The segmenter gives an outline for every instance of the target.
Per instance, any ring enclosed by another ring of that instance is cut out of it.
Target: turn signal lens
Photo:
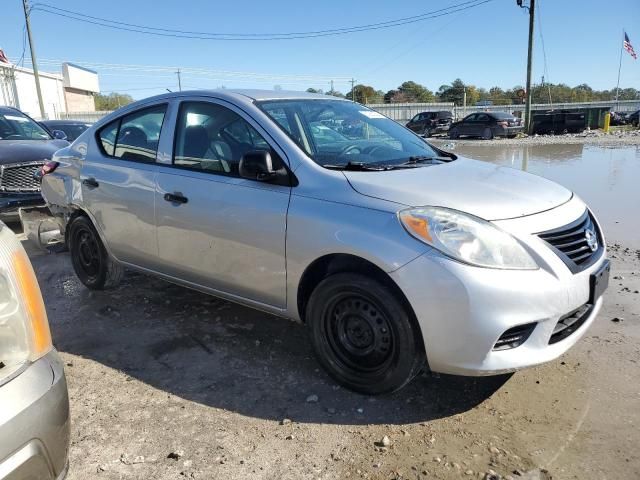
[[[16,277],[19,294],[26,312],[26,316],[31,328],[31,351],[29,360],[34,361],[46,354],[52,349],[52,340],[47,316],[41,292],[34,272],[30,262],[25,252],[21,250],[14,252],[12,261]]]

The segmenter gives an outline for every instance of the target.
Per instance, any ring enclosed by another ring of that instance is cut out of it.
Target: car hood
[[[551,209],[567,202],[572,196],[572,192],[562,186],[538,176],[508,167],[494,165],[489,163],[459,157],[453,162],[417,168],[378,172],[344,172],[352,187],[361,194],[410,206],[438,206],[451,208],[471,214],[487,220],[496,220],[520,217]]]
[[[51,159],[52,156],[56,151],[69,145],[68,141],[62,140],[0,140],[0,165],[36,161]]]

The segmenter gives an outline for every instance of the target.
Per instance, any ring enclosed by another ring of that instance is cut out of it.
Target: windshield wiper
[[[323,164],[322,166],[329,169],[339,170],[354,171],[383,171],[389,169],[384,166],[378,165],[368,165],[362,162],[351,162],[351,161],[344,164]]]
[[[401,165],[412,165],[428,163],[433,164],[437,164],[444,163],[451,160],[443,157],[431,156],[411,156],[408,161]]]

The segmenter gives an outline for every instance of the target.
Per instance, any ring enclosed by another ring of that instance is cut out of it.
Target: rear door
[[[469,135],[481,136],[485,128],[490,127],[491,120],[489,116],[485,113],[479,113],[475,115]]]
[[[142,108],[117,119],[98,130],[95,144],[85,158],[80,177],[84,205],[90,213],[113,255],[121,261],[151,268],[157,255],[154,207],[155,196],[156,156],[168,103],[159,103]]]
[[[477,114],[470,114],[462,120],[458,127],[458,131],[460,135],[472,135],[473,130],[474,120]]]
[[[156,214],[158,247],[162,273],[209,288],[283,309],[286,304],[286,280],[285,247],[286,221],[291,187],[241,178],[238,169],[240,160],[245,153],[256,150],[269,150],[276,163],[284,158],[283,151],[276,149],[264,130],[243,112],[224,101],[195,98],[181,101],[175,120],[173,155],[159,168],[157,179]]]

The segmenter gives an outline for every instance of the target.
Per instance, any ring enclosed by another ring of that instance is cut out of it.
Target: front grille
[[[583,325],[591,313],[593,306],[589,302],[576,310],[560,318],[554,329],[549,341],[549,344],[554,344],[568,337]]]
[[[37,192],[41,190],[38,181],[34,178],[34,174],[45,162],[30,162],[21,164],[7,165],[0,166],[0,192]]]
[[[538,236],[550,245],[555,252],[574,273],[583,270],[593,263],[600,255],[603,249],[602,237],[590,213],[587,210],[579,219],[563,227],[545,232],[539,233]]]
[[[494,351],[505,350],[518,347],[526,341],[534,330],[536,323],[529,323],[511,328],[504,332],[495,344],[493,348]]]

